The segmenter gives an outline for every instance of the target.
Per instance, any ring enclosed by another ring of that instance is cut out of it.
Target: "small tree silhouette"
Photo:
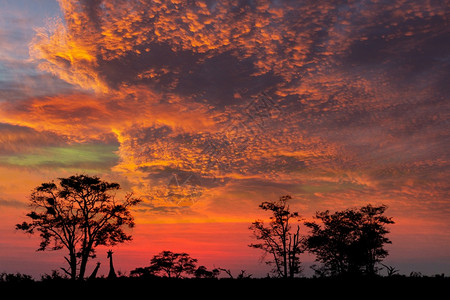
[[[170,251],[163,251],[156,255],[150,260],[150,267],[138,268],[130,272],[130,275],[135,276],[165,276],[169,278],[181,278],[186,275],[190,275],[195,273],[196,267],[197,259],[192,258],[186,253],[174,253]]]
[[[135,223],[129,210],[131,206],[137,205],[141,200],[133,198],[131,194],[127,194],[124,200],[118,202],[115,198],[115,193],[121,186],[117,183],[110,183],[102,180],[97,176],[77,175],[66,178],[59,178],[59,185],[53,183],[43,183],[34,189],[30,198],[31,212],[26,215],[32,220],[16,225],[16,229],[32,234],[36,231],[40,232],[41,242],[38,251],[51,250],[59,250],[64,248],[69,251],[65,259],[68,263],[69,268],[61,268],[70,278],[83,280],[89,258],[95,257],[95,248],[100,245],[113,245],[131,240],[131,235],[127,235],[124,231],[124,226],[133,227]]]

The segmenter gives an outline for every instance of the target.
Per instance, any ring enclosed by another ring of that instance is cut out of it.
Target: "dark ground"
[[[73,282],[69,280],[54,280],[11,282],[0,282],[0,299],[126,299],[172,299],[184,297],[192,299],[265,299],[273,298],[298,299],[307,297],[335,299],[339,296],[349,299],[447,299],[450,289],[450,277],[391,277],[353,279],[349,278],[301,278],[289,280],[275,279],[180,279],[176,280],[164,279],[119,278],[114,280],[100,279],[82,282]]]

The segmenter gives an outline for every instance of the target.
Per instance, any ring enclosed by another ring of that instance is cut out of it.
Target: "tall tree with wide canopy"
[[[373,206],[369,204],[358,209],[349,209],[342,211],[338,211],[332,214],[328,211],[320,212],[316,212],[316,218],[321,223],[313,222],[306,222],[305,225],[311,229],[310,235],[305,240],[306,249],[310,252],[316,255],[316,260],[322,263],[322,267],[316,270],[318,274],[337,276],[335,275],[362,274],[374,275],[377,271],[376,264],[381,262],[389,253],[383,246],[392,242],[386,236],[389,232],[386,225],[395,223],[391,218],[384,216],[387,206]]]
[[[34,189],[30,198],[31,211],[27,215],[32,221],[16,224],[16,229],[32,234],[37,231],[40,233],[41,241],[38,251],[67,249],[69,254],[65,258],[68,264],[68,268],[60,268],[73,279],[84,279],[87,264],[89,259],[95,257],[95,248],[100,245],[111,246],[131,240],[132,236],[126,233],[125,227],[132,228],[135,224],[129,208],[136,205],[142,200],[133,197],[130,193],[125,195],[122,200],[116,199],[116,193],[120,188],[120,184],[103,181],[98,176],[75,175],[67,178],[58,178],[58,184],[53,182],[43,183]]]

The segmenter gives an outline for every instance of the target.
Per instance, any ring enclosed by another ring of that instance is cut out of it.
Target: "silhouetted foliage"
[[[191,275],[195,273],[196,267],[197,259],[192,258],[186,253],[174,253],[170,251],[164,251],[156,255],[152,258],[150,262],[150,266],[142,268],[138,268],[130,272],[130,275],[135,276],[165,276],[169,278],[182,278],[187,275]]]
[[[239,274],[236,278],[237,279],[250,279],[252,276],[252,274],[246,274],[246,270],[241,270]],[[235,278],[232,274],[231,270],[229,269],[219,268],[220,271],[224,271],[231,279],[235,279]]]
[[[45,274],[41,276],[41,280],[44,281],[52,281],[63,280],[67,280],[68,278],[66,274],[62,274],[57,270],[52,270],[52,273],[50,274]]]
[[[306,222],[305,225],[311,229],[311,235],[306,238],[305,243],[307,250],[316,255],[316,260],[322,263],[322,267],[315,269],[317,274],[322,276],[331,275],[365,274],[374,275],[377,271],[376,264],[382,261],[389,253],[384,249],[384,245],[391,242],[385,235],[390,232],[386,229],[386,225],[395,223],[389,218],[383,215],[387,206],[374,206],[368,205],[357,210],[349,209],[331,214],[328,210],[316,213],[316,219],[320,220],[321,224],[313,222]]]
[[[60,268],[72,279],[83,279],[89,258],[95,257],[95,248],[100,245],[113,245],[131,240],[131,236],[125,233],[124,226],[133,227],[134,223],[129,207],[139,204],[140,200],[134,198],[128,193],[122,201],[115,200],[115,193],[121,186],[117,183],[109,183],[95,176],[77,175],[66,178],[59,178],[59,185],[53,183],[43,183],[34,189],[31,195],[31,212],[27,214],[31,221],[16,225],[16,229],[32,234],[36,231],[40,232],[41,242],[38,250],[59,250],[64,248],[68,250],[68,254],[65,258],[70,268]]]
[[[418,278],[423,277],[422,273],[421,272],[413,271],[412,271],[409,276],[409,277]]]
[[[154,272],[150,270],[149,267],[138,267],[131,271],[130,272],[130,277],[137,277],[146,278],[159,277],[153,273]]]
[[[17,283],[32,282],[34,281],[32,277],[32,276],[26,274],[18,273],[0,273],[0,282],[9,283]]]
[[[220,273],[220,270],[218,269],[213,269],[212,271],[206,270],[208,269],[204,266],[199,266],[194,272],[194,277],[197,278],[217,278]]]
[[[252,274],[246,274],[246,270],[241,270],[241,271],[237,277],[237,279],[250,279],[252,276]]]
[[[253,233],[256,239],[262,241],[259,243],[248,245],[254,248],[263,250],[265,255],[271,255],[273,258],[266,263],[275,265],[273,271],[277,276],[284,278],[292,278],[301,272],[299,256],[303,252],[302,243],[299,232],[299,225],[297,225],[294,231],[291,231],[291,221],[295,221],[299,222],[300,218],[298,212],[291,212],[288,203],[292,196],[286,195],[280,197],[278,201],[274,202],[264,202],[258,207],[273,214],[267,227],[262,220],[256,220],[249,228]]]

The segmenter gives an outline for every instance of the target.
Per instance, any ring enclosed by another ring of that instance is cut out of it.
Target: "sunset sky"
[[[116,269],[125,272],[148,264],[152,256],[163,250],[187,252],[209,268],[220,267],[264,276],[269,268],[259,262],[260,252],[247,246],[253,241],[248,227],[255,219],[269,217],[257,207],[261,202],[275,200],[286,193],[292,196],[291,208],[309,220],[317,211],[356,208],[368,204],[389,206],[386,213],[397,223],[389,226],[391,243],[386,263],[397,267],[403,275],[415,271],[425,274],[450,273],[450,123],[450,0],[328,0],[263,0],[259,1],[177,0],[0,0],[0,272],[20,272],[38,276],[64,265],[63,252],[35,252],[40,240],[15,231],[14,225],[25,220],[28,197],[32,189],[41,183],[76,174],[98,175],[105,180],[121,183],[123,192],[132,192],[145,201],[133,211],[136,222],[132,243],[114,247]],[[89,268],[102,261],[99,274],[107,273],[106,249],[102,248]],[[304,255],[305,271],[314,258]]]

